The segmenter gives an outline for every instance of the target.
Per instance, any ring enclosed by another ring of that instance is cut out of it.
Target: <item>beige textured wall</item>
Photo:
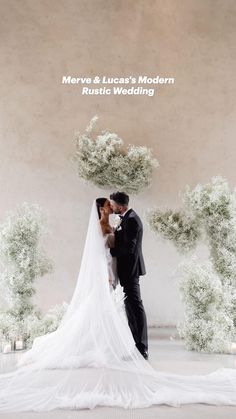
[[[41,280],[38,284],[37,302],[45,310],[55,303],[70,299],[76,282],[91,202],[94,197],[101,195],[101,191],[79,181],[69,160],[74,148],[73,141],[74,133],[85,126],[94,113],[100,115],[100,127],[113,129],[128,143],[145,144],[153,148],[161,166],[155,175],[152,188],[133,200],[132,205],[142,217],[146,206],[176,205],[179,201],[178,193],[188,183],[193,186],[198,182],[208,181],[212,175],[223,174],[234,186],[236,179],[234,166],[236,149],[235,142],[236,80],[235,76],[236,56],[236,1],[230,0],[88,0],[0,0],[1,22],[0,30],[1,62],[0,98],[1,138],[0,191],[1,195],[0,220],[4,220],[5,211],[24,201],[37,203],[49,211],[51,234],[44,243],[49,253],[54,259],[56,267],[54,274]],[[148,274],[142,281],[143,298],[147,311],[149,323],[175,323],[183,315],[174,272],[179,258],[173,247],[156,241],[145,224],[144,247]],[[175,85],[161,87],[154,97],[142,96],[81,96],[76,85],[61,85],[61,78],[64,74],[92,76],[96,75],[119,76],[145,74],[150,76],[163,75],[176,77]]]

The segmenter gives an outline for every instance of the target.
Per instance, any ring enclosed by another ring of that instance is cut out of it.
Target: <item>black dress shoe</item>
[[[141,352],[140,350],[141,355],[143,356],[145,360],[148,360],[149,356],[148,352],[147,351]]]
[[[147,360],[149,356],[148,351],[143,349],[144,348],[140,348],[139,345],[136,344],[136,346],[139,351],[144,358],[145,359]]]

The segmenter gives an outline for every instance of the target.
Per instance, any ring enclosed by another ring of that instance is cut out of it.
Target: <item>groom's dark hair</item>
[[[107,198],[100,197],[102,198],[98,198],[96,199],[96,203],[98,214],[100,220],[101,217],[100,208],[104,206],[104,205],[107,200]]]
[[[128,196],[125,192],[121,192],[117,191],[118,192],[115,192],[110,195],[110,199],[114,201],[118,204],[124,206],[128,205],[129,201],[129,194]]]

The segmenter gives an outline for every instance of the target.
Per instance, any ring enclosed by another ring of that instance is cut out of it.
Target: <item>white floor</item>
[[[166,406],[160,406],[144,409],[126,410],[114,408],[96,408],[92,410],[68,411],[64,411],[58,410],[42,414],[40,413],[28,413],[8,414],[0,415],[0,418],[13,419],[75,419],[122,419],[170,419],[198,419],[210,419],[211,417],[215,419],[231,419],[236,418],[236,407],[219,407],[197,404],[195,405],[189,405],[177,408]],[[176,330],[172,328],[158,328],[149,330],[150,356],[149,362],[158,370],[183,374],[206,374],[220,367],[227,367],[236,368],[236,355],[205,354],[188,351],[184,348],[183,342],[179,339]],[[22,354],[12,354],[0,355],[0,372],[13,371],[16,360]]]

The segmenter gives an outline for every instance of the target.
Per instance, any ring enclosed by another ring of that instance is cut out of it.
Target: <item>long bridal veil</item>
[[[15,371],[0,375],[0,412],[32,411],[46,411],[54,409],[69,409],[92,408],[96,406],[117,406],[125,408],[141,408],[156,404],[165,404],[176,406],[187,403],[205,403],[217,405],[236,405],[236,369],[221,368],[205,376],[197,375],[187,376],[155,371],[142,356],[136,347],[124,313],[116,304],[109,286],[107,261],[103,235],[100,227],[95,200],[91,212],[77,284],[69,307],[56,331],[36,338],[31,349],[22,354]]]

